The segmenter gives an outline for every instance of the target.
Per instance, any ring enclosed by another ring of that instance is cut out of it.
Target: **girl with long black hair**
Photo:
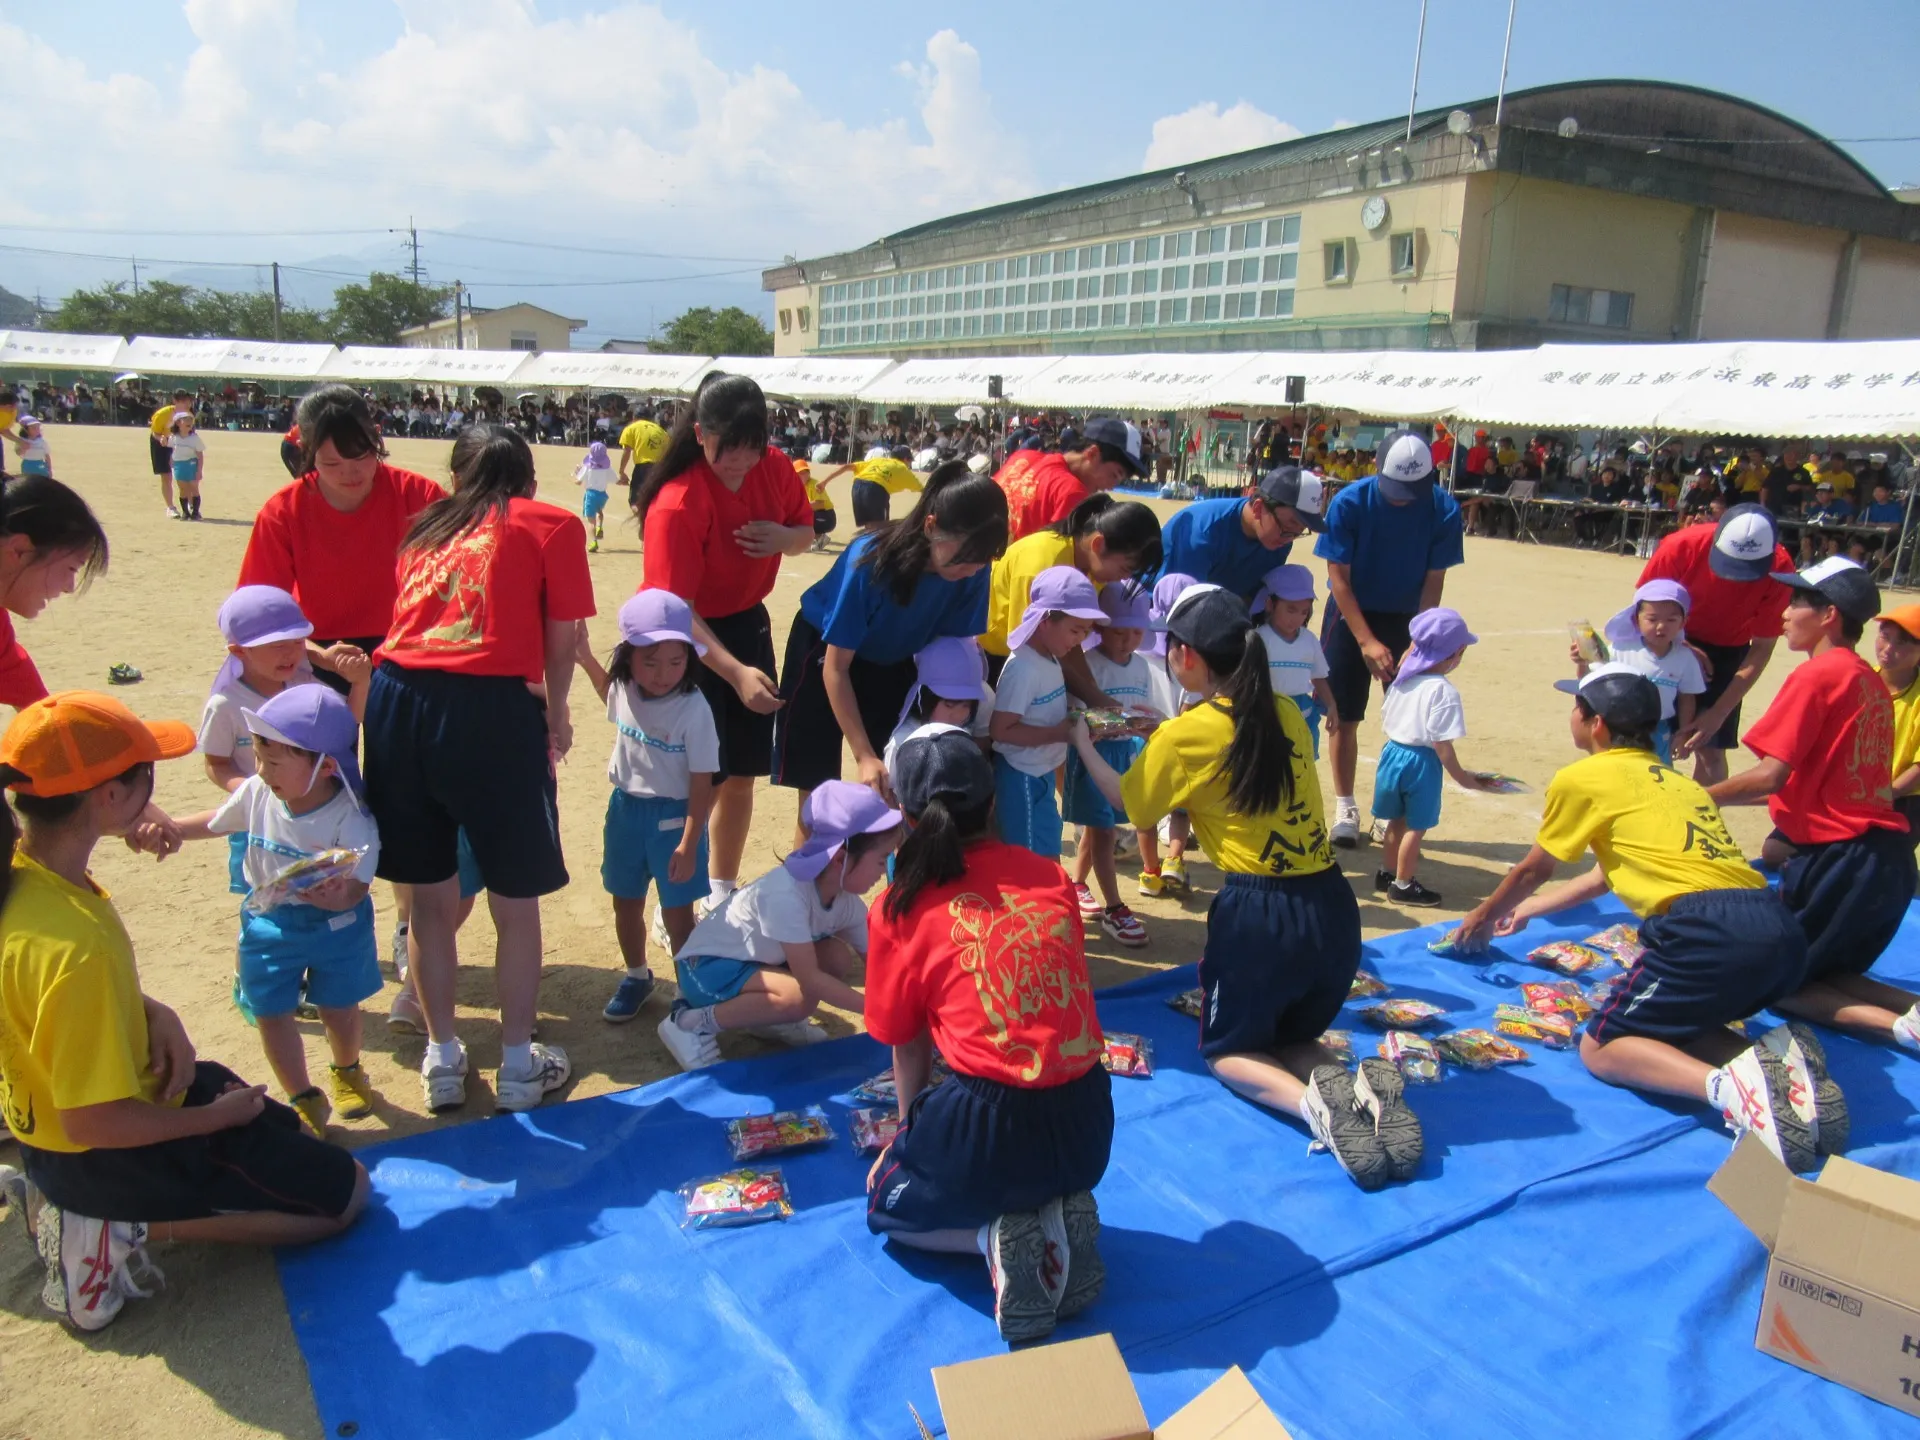
[[[13,616],[34,619],[52,599],[84,587],[108,566],[109,548],[105,532],[85,501],[70,488],[50,477],[28,477],[10,480],[0,492],[0,703],[20,710],[49,693],[27,651],[14,636]]]

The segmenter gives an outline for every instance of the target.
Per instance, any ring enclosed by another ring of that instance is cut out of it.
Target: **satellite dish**
[[[1558,124],[1557,131],[1560,137],[1570,139],[1575,138],[1579,132],[1579,125],[1576,119],[1572,117],[1566,117]]]
[[[1458,136],[1467,134],[1472,126],[1472,118],[1470,113],[1464,110],[1455,109],[1449,113],[1446,124],[1449,133]]]

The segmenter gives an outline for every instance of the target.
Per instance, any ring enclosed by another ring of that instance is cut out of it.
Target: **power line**
[[[519,239],[411,226],[406,227],[296,231],[167,230],[45,226],[25,224],[0,224],[0,232],[88,235],[135,238],[330,238],[361,235],[426,234],[459,241],[632,259],[656,259],[763,265],[774,263],[766,257],[727,256],[639,251]],[[218,263],[161,261],[157,263]]]
[[[735,262],[760,266],[774,263],[764,257],[738,257],[678,254],[658,252],[639,252],[496,237],[457,231],[423,229],[423,233],[459,240],[536,249],[608,256],[619,258],[687,260],[723,263]]]
[[[384,228],[325,230],[251,231],[215,230],[131,229],[99,227],[78,227],[23,224],[0,224],[0,231],[15,231],[45,234],[96,235],[118,237],[204,238],[279,238],[334,237],[358,235],[375,235],[387,233]]]

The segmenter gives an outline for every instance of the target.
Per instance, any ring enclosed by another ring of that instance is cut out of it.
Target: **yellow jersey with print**
[[[1290,799],[1285,791],[1276,810],[1251,816],[1231,810],[1228,801],[1229,779],[1223,762],[1233,737],[1233,721],[1228,703],[1215,697],[1158,726],[1121,781],[1128,823],[1146,831],[1174,809],[1185,810],[1206,853],[1223,872],[1289,877],[1319,873],[1334,866],[1310,733],[1296,705],[1288,698],[1276,698],[1275,706],[1292,747]]]
[[[1075,565],[1074,540],[1045,528],[1014,542],[992,566],[987,629],[981,637],[982,648],[992,655],[1008,656],[1008,635],[1019,625],[1027,607],[1033,582],[1044,569]]]
[[[170,429],[176,410],[173,404],[169,403],[153,411],[150,421],[150,432],[157,439],[163,439]]]
[[[1891,694],[1894,728],[1890,773],[1893,780],[1897,780],[1908,769],[1920,762],[1920,672],[1904,690]]]
[[[125,1099],[158,1100],[158,1082],[150,1070],[147,1024],[131,940],[104,890],[79,887],[21,853],[12,864],[12,889],[0,919],[0,1100],[9,1130],[24,1145],[47,1151],[84,1151],[63,1129],[61,1112]]]
[[[654,422],[646,420],[634,420],[624,427],[618,438],[618,445],[629,452],[633,465],[651,464],[657,462],[665,452],[668,440],[667,432]]]
[[[1548,785],[1537,843],[1558,861],[1573,862],[1591,848],[1615,894],[1640,917],[1662,914],[1681,896],[1715,890],[1764,888],[1765,880],[1750,867],[1711,797],[1699,784],[1663,763],[1650,751],[1620,746],[1587,757],[1559,771]]]
[[[851,469],[855,478],[880,484],[890,495],[922,491],[924,487],[917,474],[905,463],[890,457],[883,459],[864,460],[854,464]]]

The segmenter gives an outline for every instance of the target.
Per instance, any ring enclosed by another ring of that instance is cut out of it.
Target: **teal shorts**
[[[754,973],[763,967],[752,962],[726,957],[693,956],[675,960],[676,976],[682,998],[695,1008],[719,1004],[738,996]]]
[[[636,796],[617,788],[611,792],[603,832],[602,881],[608,893],[620,899],[645,900],[650,884],[657,888],[662,908],[689,906],[709,892],[707,838],[703,832],[697,849],[693,873],[685,883],[676,884],[668,879],[670,860],[683,835],[688,811],[687,800]]]

